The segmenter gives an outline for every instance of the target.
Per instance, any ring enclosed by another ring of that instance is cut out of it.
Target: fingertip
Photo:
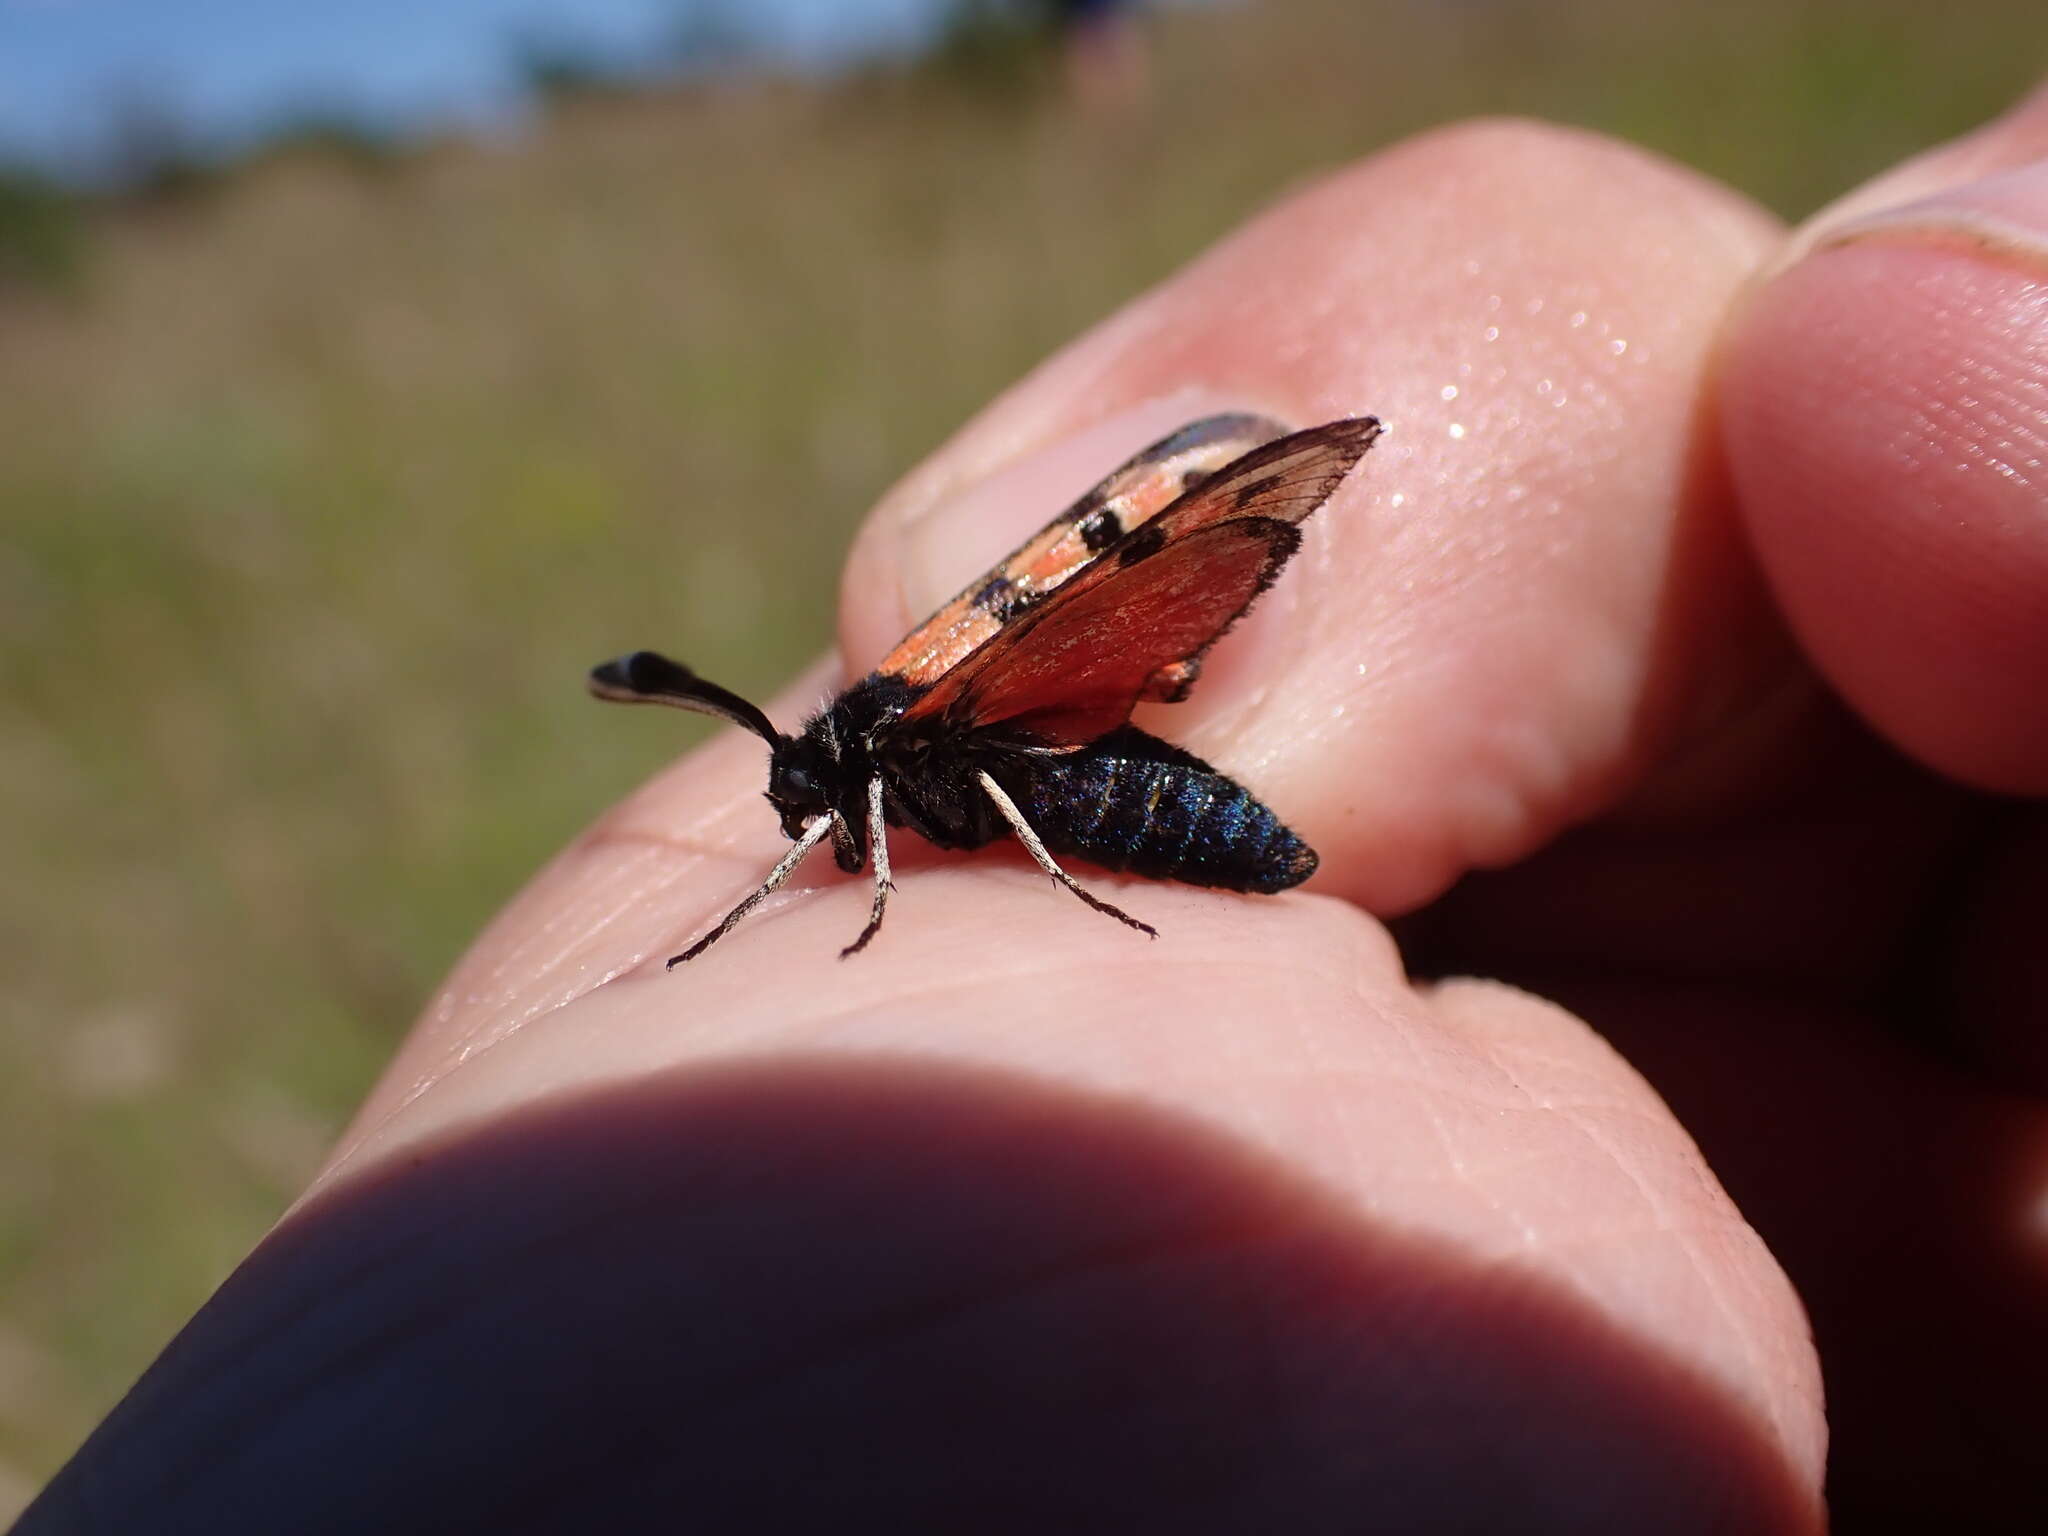
[[[1860,219],[1777,275],[1742,312],[1725,352],[1720,397],[1732,472],[1757,553],[1797,634],[1822,673],[1876,728],[1913,756],[1963,781],[1992,790],[2033,794],[2048,783],[2048,530],[2048,167],[2034,166]]]

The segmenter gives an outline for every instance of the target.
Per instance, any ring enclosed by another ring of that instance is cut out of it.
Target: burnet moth
[[[1273,893],[1301,884],[1316,869],[1317,855],[1248,790],[1197,757],[1128,723],[1137,702],[1186,698],[1208,649],[1271,583],[1300,545],[1299,523],[1322,506],[1383,429],[1374,417],[1346,418],[1293,434],[1263,416],[1230,413],[1197,420],[1138,454],[912,632],[874,670],[787,736],[756,706],[655,652],[637,652],[593,669],[588,686],[603,700],[665,704],[717,716],[754,732],[770,746],[767,796],[793,845],[756,890],[668,965],[696,958],[754,909],[828,836],[840,869],[855,874],[873,857],[873,896],[870,920],[843,955],[861,951],[880,928],[891,883],[887,827],[907,827],[941,848],[973,849],[1013,833],[1047,875],[1091,907],[1151,936],[1157,930],[1084,890],[1052,857],[1069,853],[1105,869],[1235,891]]]

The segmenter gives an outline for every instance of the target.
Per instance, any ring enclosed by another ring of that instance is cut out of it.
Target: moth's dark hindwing
[[[1231,890],[1272,893],[1300,884],[1316,869],[1317,855],[1246,788],[1191,754],[1127,725],[1077,752],[1052,755],[1012,755],[990,769],[1052,851],[1074,854],[1106,869]]]

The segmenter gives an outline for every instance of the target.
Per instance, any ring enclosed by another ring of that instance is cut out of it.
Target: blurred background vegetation
[[[1142,85],[1085,103],[1048,36],[1015,9],[967,3],[920,54],[809,77],[746,66],[714,25],[688,43],[726,66],[683,79],[630,75],[541,49],[528,60],[539,120],[513,141],[390,142],[350,122],[308,119],[229,164],[165,152],[136,163],[119,191],[70,191],[24,171],[0,175],[0,930],[9,986],[0,998],[0,1518],[24,1501],[294,1194],[440,973],[522,878],[598,810],[698,734],[678,718],[599,714],[580,691],[588,662],[651,642],[758,696],[828,641],[839,553],[871,498],[1021,370],[1297,181],[1423,127],[1474,113],[1532,113],[1628,137],[1730,180],[1788,217],[2007,104],[2044,63],[2038,0],[1978,0],[1942,12],[1890,0],[1275,0],[1156,9],[1142,18]]]

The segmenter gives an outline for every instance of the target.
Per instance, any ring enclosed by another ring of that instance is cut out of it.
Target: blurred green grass
[[[1702,4],[1300,0],[1155,17],[1151,100],[1140,114],[1090,118],[1050,92],[913,69],[823,85],[763,79],[686,92],[559,101],[540,133],[504,147],[444,146],[369,166],[309,148],[265,157],[194,196],[96,212],[75,292],[0,291],[0,799],[6,807],[0,947],[11,983],[0,1009],[0,1515],[47,1474],[293,1195],[439,974],[522,877],[603,805],[695,736],[677,718],[600,715],[579,688],[587,663],[636,643],[661,644],[741,690],[763,694],[829,638],[836,564],[856,518],[886,483],[1025,367],[1301,178],[1428,125],[1479,112],[1526,112],[1622,134],[1729,180],[1789,216],[2006,104],[2044,62],[2036,0],[1988,0],[1927,18],[1899,0]]]

